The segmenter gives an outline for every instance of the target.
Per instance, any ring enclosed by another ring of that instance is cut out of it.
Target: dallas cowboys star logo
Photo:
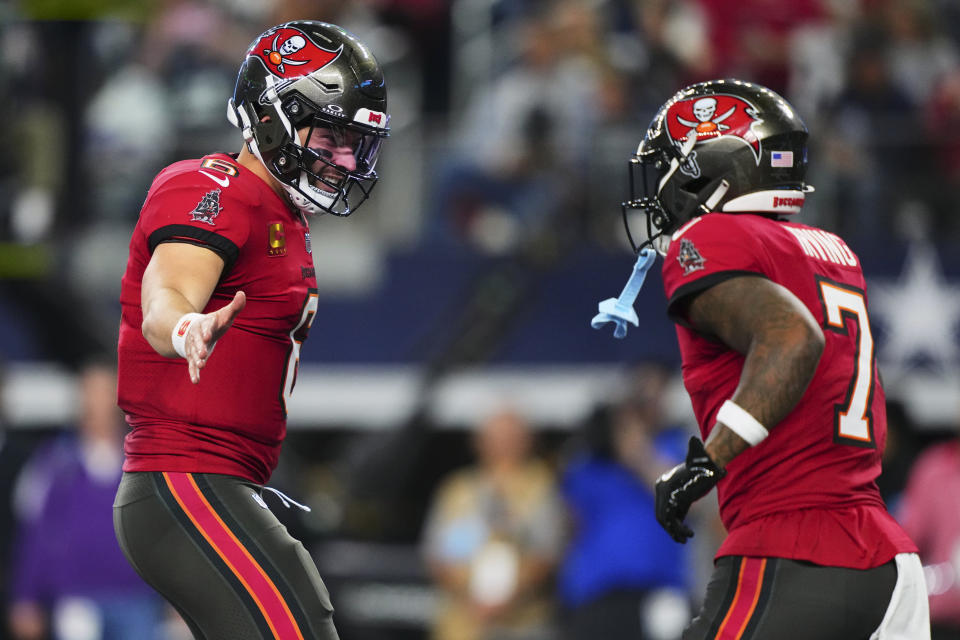
[[[869,292],[871,310],[881,329],[882,343],[878,356],[885,369],[904,371],[917,369],[943,373],[955,370],[960,362],[957,340],[960,323],[960,286],[953,284],[945,278],[936,250],[930,244],[918,244],[910,248],[898,280],[871,280]]]

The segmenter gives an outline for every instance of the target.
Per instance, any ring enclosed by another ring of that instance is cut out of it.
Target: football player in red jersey
[[[679,543],[694,535],[683,521],[691,504],[716,486],[721,516],[729,534],[718,552],[702,608],[683,635],[683,640],[921,640],[929,637],[928,605],[922,569],[913,543],[888,513],[875,484],[886,436],[885,399],[875,360],[864,276],[857,256],[837,235],[792,221],[811,189],[805,182],[808,130],[789,103],[767,88],[735,80],[719,80],[688,86],[662,105],[630,162],[632,194],[622,209],[632,243],[638,236],[633,217],[646,219],[645,244],[664,254],[663,279],[682,357],[682,373],[703,439],[691,438],[686,460],[656,482],[656,516],[663,527]]]
[[[115,501],[114,520],[118,541],[135,570],[180,612],[197,639],[337,639],[329,595],[308,553],[267,508],[263,487],[274,469],[286,429],[286,404],[296,380],[300,348],[317,311],[317,295],[307,216],[321,213],[348,216],[367,198],[378,177],[374,168],[388,128],[384,75],[370,50],[351,33],[328,23],[299,21],[276,26],[257,38],[246,53],[228,109],[229,120],[240,129],[245,143],[239,154],[217,153],[167,166],[153,181],[131,240],[128,264],[122,283],[118,398],[131,429],[125,441],[125,472]]]

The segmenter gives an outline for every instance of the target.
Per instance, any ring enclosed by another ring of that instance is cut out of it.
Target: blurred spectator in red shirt
[[[954,640],[960,636],[960,439],[955,438],[930,447],[918,457],[911,471],[906,491],[900,506],[900,519],[904,528],[917,545],[926,570],[930,604],[932,640]]]
[[[726,0],[698,0],[707,17],[711,64],[706,76],[732,76],[767,86],[780,93],[786,93],[789,77],[789,55],[790,35],[798,28],[829,17],[820,0],[794,0],[790,3],[779,0],[741,0],[737,2]]]

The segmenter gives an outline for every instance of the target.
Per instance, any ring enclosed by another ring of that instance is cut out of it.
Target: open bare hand
[[[184,346],[190,379],[193,384],[198,384],[200,372],[213,352],[216,343],[233,323],[236,317],[245,305],[246,297],[244,292],[238,291],[230,303],[215,311],[204,315],[189,326],[185,339]]]

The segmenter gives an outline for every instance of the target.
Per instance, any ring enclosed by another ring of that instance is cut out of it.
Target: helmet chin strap
[[[656,253],[662,257],[666,257],[672,238],[672,234],[661,233],[654,238],[650,240],[650,245],[656,252]]]
[[[228,113],[228,117],[233,124],[241,129],[243,138],[246,145],[256,158],[257,158],[266,169],[267,165],[262,156],[254,134],[252,122],[245,106],[237,107],[232,98],[228,102],[229,108]]]
[[[320,205],[303,195],[300,191],[314,190],[305,171],[301,171],[298,183],[299,190],[289,185],[282,184],[287,193],[291,201],[299,210],[305,214],[314,215],[319,215],[327,213]]]

